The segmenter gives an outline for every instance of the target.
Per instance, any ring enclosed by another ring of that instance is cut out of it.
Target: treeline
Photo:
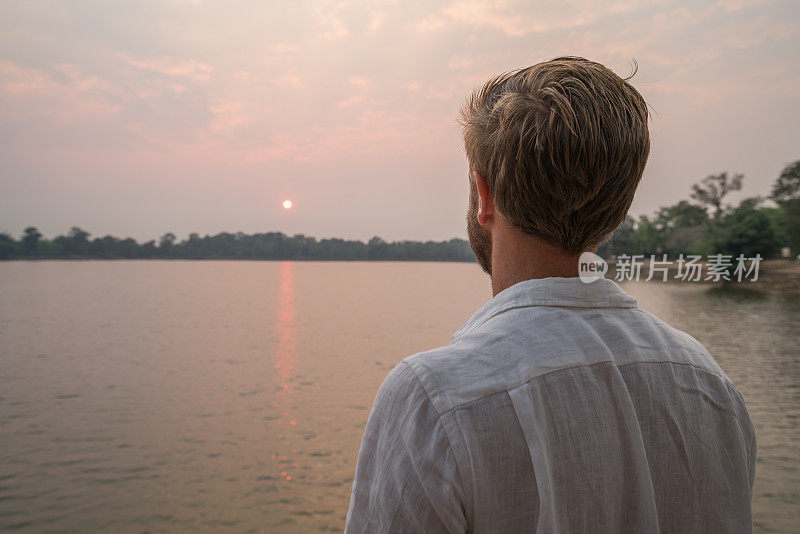
[[[438,242],[401,241],[387,242],[376,236],[367,243],[355,240],[331,239],[317,239],[299,234],[291,237],[279,232],[259,233],[251,235],[240,233],[224,233],[201,237],[194,232],[185,240],[179,242],[173,233],[166,233],[157,243],[153,240],[141,244],[131,238],[122,239],[112,236],[91,239],[89,232],[74,226],[67,235],[61,235],[51,240],[45,239],[35,227],[28,227],[18,241],[7,234],[0,234],[0,259],[26,258],[55,259],[232,259],[275,260],[383,260],[406,261],[474,261],[475,257],[467,241],[460,239]]]
[[[691,188],[691,201],[683,200],[672,206],[662,208],[653,216],[629,217],[615,232],[611,241],[601,247],[598,253],[606,258],[622,254],[667,254],[672,257],[682,254],[709,255],[719,253],[752,257],[758,253],[764,259],[780,255],[783,248],[789,248],[792,255],[800,254],[800,160],[786,166],[776,180],[769,196],[776,206],[767,206],[763,197],[746,198],[735,206],[724,203],[727,194],[741,189],[744,177],[740,174],[730,175],[726,172],[709,176]],[[167,233],[157,242],[153,240],[141,244],[131,238],[122,239],[111,236],[90,239],[91,234],[75,226],[67,234],[48,240],[34,227],[28,227],[18,241],[6,233],[0,233],[0,259],[33,258],[70,259],[90,258],[113,259],[255,259],[278,260],[384,260],[407,261],[476,261],[468,241],[460,239],[437,242],[402,241],[387,242],[377,236],[366,242],[334,238],[319,240],[299,234],[291,237],[279,232],[253,234],[227,233],[201,237],[195,233],[180,242],[173,233]]]
[[[691,188],[691,201],[683,200],[674,205],[662,208],[653,216],[643,215],[637,219],[630,217],[616,230],[611,241],[601,247],[598,253],[606,258],[622,254],[641,254],[647,257],[653,254],[667,254],[672,257],[682,254],[710,255],[719,253],[752,257],[758,253],[764,259],[781,255],[784,248],[788,248],[792,257],[800,253],[800,160],[786,166],[777,178],[768,197],[776,205],[767,206],[763,197],[746,198],[736,206],[723,203],[728,194],[741,189],[744,177],[740,174],[730,175],[726,172],[709,176]]]

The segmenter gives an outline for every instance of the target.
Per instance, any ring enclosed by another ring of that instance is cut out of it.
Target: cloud
[[[51,85],[52,81],[49,76],[42,72],[34,69],[25,69],[15,63],[8,61],[0,61],[0,88],[5,94],[12,95],[28,94],[38,92]]]
[[[448,69],[453,70],[461,69],[471,67],[475,64],[475,60],[474,56],[469,55],[459,54],[451,58],[448,63]]]
[[[321,31],[320,34],[325,40],[334,41],[344,39],[350,35],[350,31],[342,16],[342,11],[348,4],[347,0],[335,3],[329,2],[324,2],[322,6],[317,9],[315,13],[317,24]]]
[[[508,2],[488,2],[476,0],[460,0],[442,9],[443,14],[452,20],[473,27],[487,27],[500,30],[509,36],[518,37],[532,31],[541,31],[545,28],[544,24],[533,22],[528,17],[522,17],[512,11]]]
[[[349,83],[357,87],[367,87],[370,83],[370,79],[362,76],[353,76],[348,79]]]
[[[141,69],[159,73],[164,75],[176,77],[185,77],[197,81],[206,81],[210,79],[214,71],[213,67],[209,64],[192,59],[186,60],[182,60],[166,57],[159,57],[139,59],[134,58],[126,54],[122,54],[123,59],[130,65]]]
[[[282,76],[276,77],[271,78],[271,82],[276,85],[286,87],[298,89],[304,87],[304,83],[300,77],[297,74],[291,73]]]
[[[441,31],[459,25],[474,29],[489,29],[499,31],[507,36],[516,38],[535,33],[573,28],[588,25],[602,17],[624,13],[635,9],[641,5],[633,0],[616,0],[608,2],[595,2],[588,0],[582,0],[553,3],[522,0],[456,0],[442,7],[437,13],[426,16],[414,26],[421,33],[431,33]]]
[[[165,93],[179,94],[187,91],[188,87],[182,84],[170,81],[158,80],[153,80],[146,84],[140,84],[134,90],[134,94],[139,98],[145,100],[155,99],[164,96]]]
[[[54,66],[52,74],[43,70],[23,67],[15,62],[0,60],[0,92],[8,99],[14,99],[16,109],[10,116],[22,116],[24,109],[30,110],[35,115],[48,117],[52,121],[70,121],[80,118],[105,118],[112,117],[120,111],[121,107],[116,101],[124,94],[119,88],[104,78],[84,75],[72,64],[59,64]]]
[[[354,106],[359,104],[365,101],[364,97],[355,95],[336,103],[339,108],[346,108]]]
[[[447,21],[442,16],[436,15],[429,15],[415,24],[416,30],[422,33],[432,33],[443,29],[447,25]]]
[[[269,50],[277,54],[294,54],[299,51],[299,47],[295,44],[283,42],[277,42],[279,43],[274,43],[268,47]]]
[[[222,133],[230,133],[234,128],[248,120],[249,116],[244,111],[244,104],[240,101],[222,101],[210,106],[209,110],[213,116],[213,118],[208,128],[209,132],[217,134]]]

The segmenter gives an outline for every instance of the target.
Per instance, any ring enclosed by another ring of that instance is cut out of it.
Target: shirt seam
[[[679,334],[683,339],[691,344],[701,352],[710,356],[707,348],[698,340],[686,332],[677,329],[665,323],[664,324],[671,330]],[[721,374],[711,370],[708,371],[721,377],[729,384],[738,390],[735,385],[730,379],[724,371],[720,368]],[[635,309],[649,318],[664,323],[660,318],[648,311],[638,307]]]
[[[461,467],[454,449],[452,443],[450,436],[442,420],[443,414],[439,411],[421,379],[417,374],[413,366],[403,360],[399,363],[406,365],[411,372],[419,386],[424,392],[429,403],[437,414],[437,421],[442,430],[445,437],[447,439],[448,449],[454,460],[458,471],[459,481],[461,488],[462,495],[465,495],[464,480]],[[464,433],[457,421],[454,421],[460,432]]]
[[[440,416],[452,411],[459,409],[478,402],[492,396],[518,388],[534,380],[557,372],[583,367],[591,367],[597,365],[608,363],[614,363],[614,360],[601,360],[596,362],[575,364],[551,370],[541,374],[536,375],[514,385],[485,394],[475,399],[451,407],[440,413]],[[666,363],[689,366],[715,376],[736,389],[735,385],[727,378],[713,371],[701,366],[695,364],[684,362],[676,362],[672,360],[639,360],[616,365],[617,368],[635,364],[647,364]]]

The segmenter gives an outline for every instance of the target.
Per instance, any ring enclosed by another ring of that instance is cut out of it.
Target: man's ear
[[[481,173],[477,171],[474,172],[478,194],[478,206],[477,217],[478,221],[481,225],[485,225],[493,218],[494,212],[493,198],[489,187]]]

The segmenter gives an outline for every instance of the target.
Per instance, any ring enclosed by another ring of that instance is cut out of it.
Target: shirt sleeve
[[[345,529],[345,534],[398,532],[403,533],[466,533],[462,485],[456,461],[439,415],[419,380],[408,364],[401,362],[388,375],[379,389],[368,420],[359,453]]]

